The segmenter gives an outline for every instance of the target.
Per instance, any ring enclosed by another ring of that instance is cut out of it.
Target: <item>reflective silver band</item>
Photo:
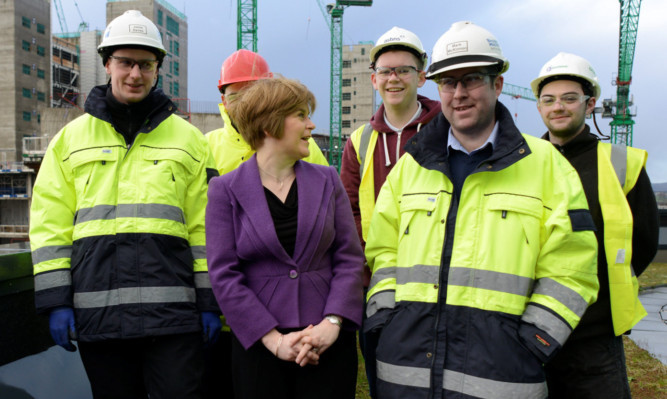
[[[561,345],[563,345],[571,333],[573,331],[568,324],[558,317],[544,309],[534,305],[528,304],[522,317],[522,321],[532,324],[545,331]]]
[[[87,292],[79,292],[74,294],[74,307],[79,309],[105,307],[114,306],[124,304],[147,303],[158,303],[195,302],[195,289],[186,287],[133,287],[129,288],[123,288],[105,291]]]
[[[195,276],[194,277],[195,287],[199,289],[206,288],[210,289],[212,286],[210,281],[209,274],[206,272],[198,272],[193,275]]]
[[[71,286],[71,274],[69,269],[64,270],[42,273],[35,275],[34,280],[35,292],[39,291],[63,286]]]
[[[547,398],[547,390],[546,383],[520,383],[499,381],[468,375],[456,371],[446,370],[444,372],[443,388],[447,390],[458,392],[471,396],[480,398],[489,399],[526,398]]]
[[[487,399],[530,398],[545,398],[547,394],[546,383],[519,383],[498,381],[464,374],[456,371],[444,370],[443,383],[443,389],[461,393],[471,396]],[[429,388],[431,374],[429,368],[414,367],[394,365],[377,360],[377,378],[398,385],[420,388]]]
[[[449,274],[449,279],[448,284],[452,285],[472,287],[519,295],[527,297],[531,293],[534,279],[505,273],[493,271],[456,267],[451,267]]]
[[[191,248],[192,254],[194,259],[206,259],[206,247],[204,246],[191,246]]]
[[[72,250],[72,245],[63,245],[61,246],[47,246],[39,248],[31,252],[33,266],[39,263],[56,259],[65,258],[71,258]]]
[[[612,144],[611,149],[610,160],[615,171],[616,175],[619,180],[621,187],[625,188],[625,184],[627,165],[627,147],[622,144]]]
[[[109,205],[98,205],[91,208],[83,208],[78,210],[75,217],[75,224],[87,222],[94,220],[111,220],[117,218],[133,217],[134,218],[152,218],[170,220],[181,223],[185,223],[185,219],[181,208],[175,206],[163,204],[118,204],[117,206]]]
[[[377,373],[377,378],[392,383],[405,386],[410,386],[422,388],[429,388],[430,384],[430,369],[414,367],[394,365],[377,360],[376,359]]]
[[[385,308],[392,309],[395,307],[395,290],[388,290],[379,292],[371,296],[366,306],[366,311],[367,317],[370,317],[378,311]]]
[[[578,316],[582,317],[588,306],[587,301],[579,294],[570,288],[565,286],[550,278],[543,278],[538,280],[535,286],[534,293],[552,297],[560,302],[567,307]]]

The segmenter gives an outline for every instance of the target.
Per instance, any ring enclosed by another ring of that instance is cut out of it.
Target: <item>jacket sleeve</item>
[[[635,185],[628,194],[627,198],[633,217],[632,266],[637,276],[641,275],[652,261],[657,252],[659,240],[659,214],[655,197],[650,180],[645,169],[642,169],[637,181]]]
[[[565,342],[582,317],[587,307],[596,300],[599,287],[597,276],[597,242],[594,234],[595,226],[589,211],[586,198],[577,173],[564,157],[552,150],[550,160],[552,165],[550,175],[545,176],[544,180],[548,186],[545,190],[544,207],[544,217],[541,235],[541,248],[537,260],[533,290],[522,318],[519,334],[526,347],[543,362],[550,360]]]
[[[205,218],[205,214],[207,199],[208,181],[218,173],[208,144],[203,136],[197,138],[201,141],[202,159],[185,195],[184,211],[188,232],[188,239],[194,259],[193,268],[198,310],[202,312],[211,312],[220,313],[212,291],[209,277],[206,253]]]
[[[360,172],[360,164],[357,158],[357,154],[352,142],[352,139],[348,139],[345,146],[342,157],[342,163],[340,175],[342,182],[349,199],[356,227],[360,241],[363,243],[362,229],[361,224],[361,217],[359,203],[359,188],[361,179]]]
[[[323,316],[330,314],[336,314],[349,320],[357,330],[361,325],[363,300],[361,275],[362,277],[363,254],[354,224],[348,198],[341,182],[334,168],[330,167],[330,180],[334,186],[335,205],[334,224],[335,233],[332,251],[332,276],[329,293]]]
[[[365,253],[372,274],[367,296],[366,314],[368,318],[364,327],[364,331],[375,331],[380,329],[386,324],[391,311],[395,308],[396,271],[399,230],[399,194],[395,192],[394,181],[393,177],[400,171],[400,162],[390,173],[380,191],[378,196],[371,221]]]
[[[72,281],[70,272],[72,247],[73,222],[76,209],[76,194],[72,175],[64,161],[63,150],[63,129],[49,144],[33,189],[33,196],[30,212],[30,228],[29,233],[35,282],[35,303],[38,313],[45,313],[56,307],[63,306],[73,307]]]
[[[303,159],[305,161],[310,163],[317,164],[325,166],[329,166],[329,164],[318,145],[314,140],[315,139],[309,138],[309,152],[310,152],[309,156]]]
[[[243,229],[239,226],[235,226],[235,217],[234,206],[225,185],[224,177],[212,179],[209,191],[209,200],[206,210],[206,223],[207,255],[210,268],[211,283],[218,303],[229,324],[242,345],[247,349],[258,341],[272,329],[278,326],[278,321],[248,286],[242,265],[237,255],[237,245],[238,235]]]

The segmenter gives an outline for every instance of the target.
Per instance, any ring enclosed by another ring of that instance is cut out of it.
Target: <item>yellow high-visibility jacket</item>
[[[206,134],[207,139],[215,160],[216,168],[221,176],[237,168],[243,162],[247,161],[255,152],[236,129],[232,124],[226,109],[221,102],[219,108],[224,123],[224,127],[211,131]],[[310,155],[302,160],[308,162],[328,166],[328,162],[315,142],[312,138],[309,141],[309,147]]]
[[[618,336],[629,330],[647,314],[638,298],[638,281],[631,264],[632,252],[633,215],[625,197],[634,186],[645,164],[648,155],[646,151],[634,148],[599,142],[597,147],[598,169],[598,197],[604,221],[604,243],[608,269],[611,308],[614,333]]]
[[[368,293],[366,331],[380,331],[377,353],[378,394],[384,398],[423,397],[482,397],[535,398],[546,397],[546,385],[541,365],[552,357],[577,324],[589,304],[595,300],[598,288],[596,268],[597,244],[586,199],[577,173],[550,143],[518,132],[507,109],[499,103],[496,112],[498,135],[490,158],[478,165],[463,183],[459,201],[451,181],[446,147],[449,124],[442,114],[429,123],[406,147],[406,153],[389,175],[378,197],[370,226],[366,250],[367,259],[373,273]]]
[[[87,104],[87,113],[65,126],[51,141],[36,180],[30,215],[30,235],[35,278],[35,299],[38,312],[47,312],[56,307],[69,306],[74,308],[80,341],[92,341],[200,331],[199,313],[203,311],[219,312],[209,281],[205,248],[205,212],[209,178],[217,174],[205,138],[195,127],[173,114],[175,107],[165,98],[166,104],[151,114],[151,118],[140,130],[131,146],[127,145],[122,135],[114,130],[104,106],[104,91],[94,96],[97,87],[92,91]]]

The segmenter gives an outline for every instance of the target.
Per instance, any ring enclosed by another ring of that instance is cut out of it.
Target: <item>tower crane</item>
[[[611,83],[617,87],[617,97],[615,103],[610,99],[603,100],[603,117],[614,117],[610,123],[611,129],[611,143],[624,144],[632,147],[633,136],[634,116],[631,110],[632,103],[630,95],[630,86],[632,79],[632,70],[636,43],[638,23],[641,0],[620,0],[620,29],[618,67],[618,74],[616,80]]]
[[[237,50],[246,49],[257,53],[257,0],[237,0]]]
[[[329,164],[340,170],[342,148],[341,131],[341,109],[342,87],[342,74],[343,18],[344,8],[348,6],[372,6],[372,0],[337,0],[333,3],[326,5],[326,13],[323,8],[321,0],[318,0],[318,4],[324,15],[331,33],[331,43],[330,86],[330,101]],[[330,20],[327,19],[327,14],[330,15]]]

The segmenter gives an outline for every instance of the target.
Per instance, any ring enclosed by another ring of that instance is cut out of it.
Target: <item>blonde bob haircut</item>
[[[301,109],[307,110],[310,115],[315,110],[316,102],[314,95],[307,87],[298,81],[281,77],[258,80],[240,91],[235,99],[227,105],[227,110],[231,119],[246,142],[255,150],[262,146],[267,133],[277,139],[282,138],[284,131],[284,122],[289,115]]]

